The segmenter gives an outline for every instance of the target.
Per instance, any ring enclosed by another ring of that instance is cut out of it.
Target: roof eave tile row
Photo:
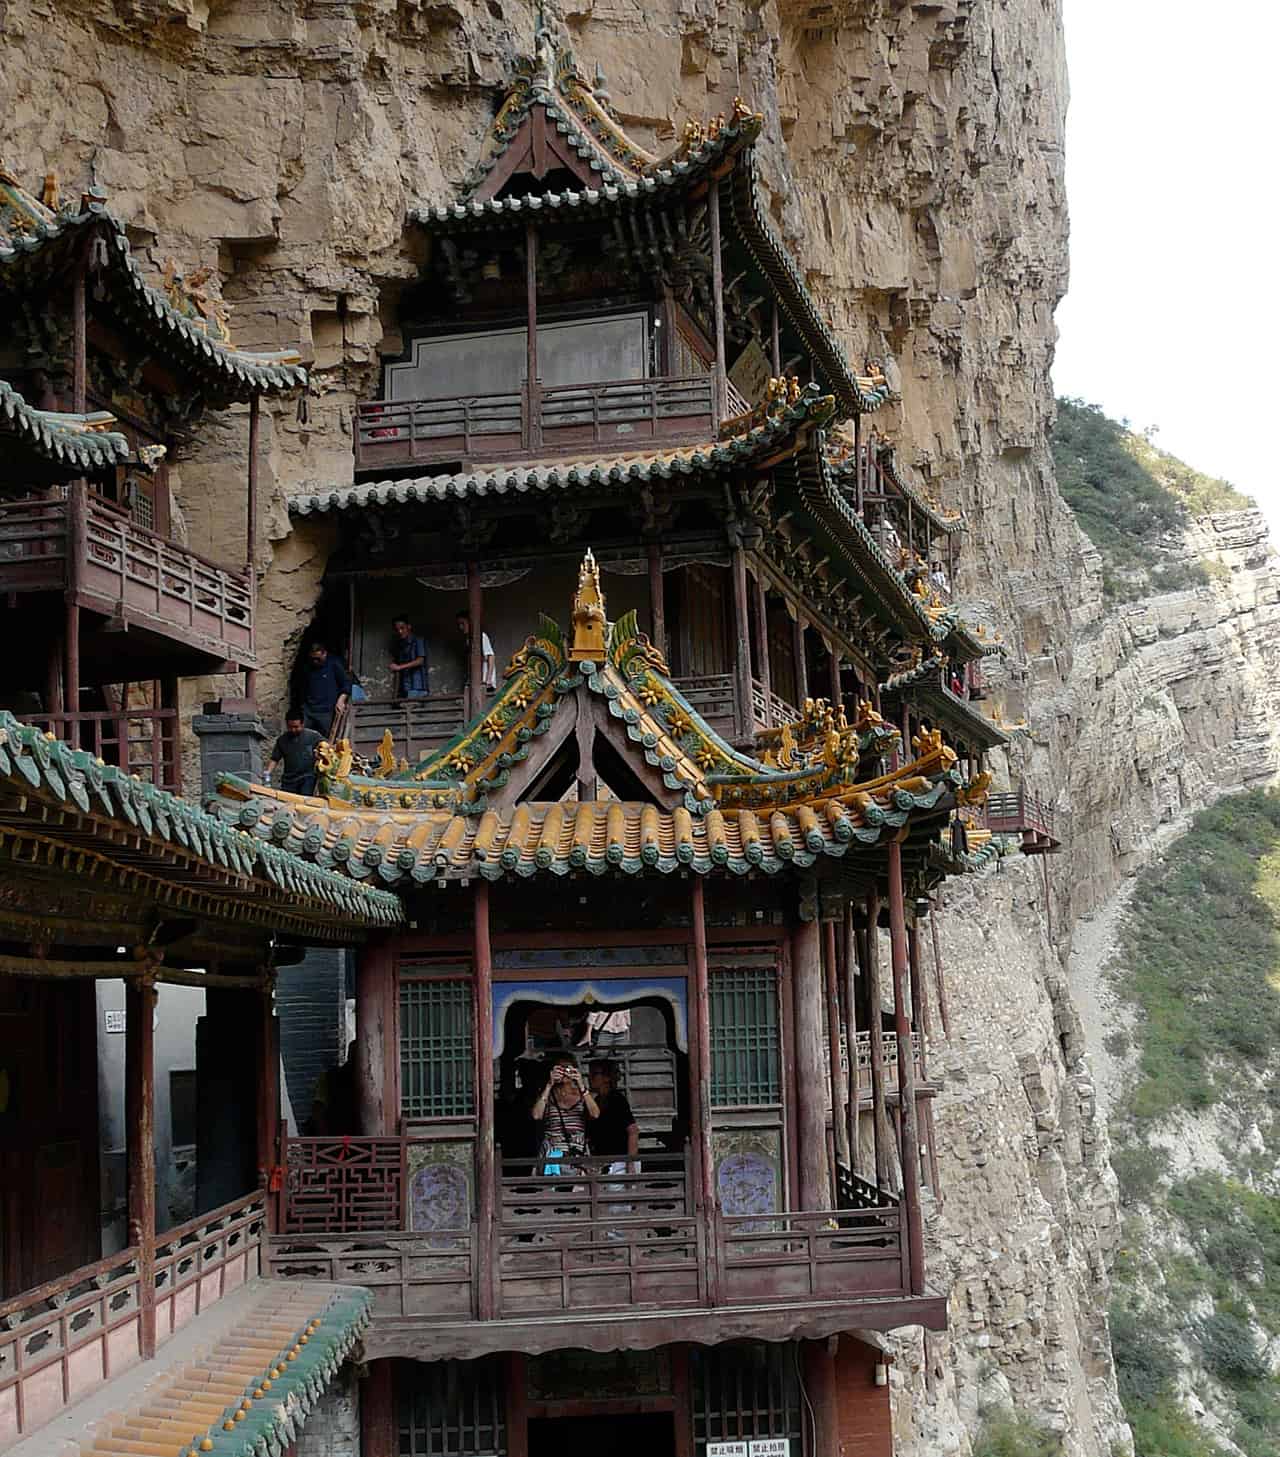
[[[222,393],[244,400],[255,394],[286,392],[307,386],[307,370],[286,360],[291,351],[281,351],[279,356],[239,351],[209,336],[201,327],[174,309],[157,289],[146,281],[137,260],[133,257],[123,223],[102,202],[92,201],[78,213],[58,213],[52,222],[36,221],[29,230],[0,245],[0,266],[13,266],[68,234],[99,224],[105,231],[107,266],[111,278],[119,283],[125,309],[152,335],[164,339],[182,364],[212,374],[220,381]]]
[[[27,794],[33,791],[53,805],[136,832],[163,846],[172,846],[222,871],[261,882],[268,898],[273,890],[291,898],[290,911],[307,908],[366,927],[392,926],[402,921],[402,910],[395,896],[352,884],[350,880],[228,826],[216,815],[185,799],[139,780],[18,720],[0,709],[0,782]]]
[[[57,465],[72,470],[99,471],[127,462],[131,454],[130,442],[122,433],[92,428],[91,417],[73,414],[60,418],[57,413],[37,409],[7,383],[0,379],[0,430],[17,437],[26,447]]]

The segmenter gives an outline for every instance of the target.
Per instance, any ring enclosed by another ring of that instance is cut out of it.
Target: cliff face
[[[650,0],[562,0],[557,12],[586,68],[602,63],[625,124],[642,140],[669,140],[685,119],[726,111],[739,93],[766,114],[765,174],[777,218],[854,355],[886,358],[903,400],[877,423],[971,525],[959,587],[977,617],[1000,628],[1011,646],[991,685],[1008,718],[1027,713],[1034,735],[1015,768],[1070,807],[1067,850],[1051,864],[1009,864],[993,882],[948,890],[941,920],[954,1035],[934,1051],[948,1078],[938,1109],[945,1204],[929,1221],[939,1261],[956,1279],[950,1335],[905,1341],[894,1372],[900,1451],[926,1457],[968,1453],[982,1402],[1016,1401],[1063,1432],[1070,1457],[1101,1457],[1126,1440],[1116,1405],[1103,1312],[1114,1215],[1104,1138],[1059,957],[1076,917],[1106,899],[1163,816],[1209,792],[1274,769],[1275,576],[1256,517],[1206,525],[1227,567],[1209,587],[1108,616],[1090,550],[1055,491],[1047,446],[1054,308],[1067,280],[1061,137],[1066,95],[1058,0]],[[0,10],[4,158],[28,178],[52,169],[77,187],[93,167],[144,257],[217,264],[237,343],[252,349],[300,345],[316,379],[305,422],[285,406],[265,421],[266,485],[277,493],[262,522],[260,643],[283,645],[258,678],[264,702],[279,703],[291,650],[311,615],[330,542],[314,530],[291,534],[280,491],[351,479],[350,409],[372,384],[386,305],[414,269],[400,226],[408,205],[451,195],[471,164],[513,57],[529,49],[535,19],[528,0],[58,0],[12,0]],[[233,482],[242,470],[245,420],[229,417],[179,467],[182,516],[193,544],[215,552],[239,539]]]

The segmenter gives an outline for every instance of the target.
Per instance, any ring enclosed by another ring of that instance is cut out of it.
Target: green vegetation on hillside
[[[1185,524],[1190,517],[1246,507],[1254,504],[1226,482],[1201,473],[1153,445],[1150,439],[1107,417],[1098,406],[1076,399],[1061,399],[1051,445],[1059,489],[1103,558],[1103,584],[1107,596],[1120,600],[1197,584],[1208,579],[1204,568],[1161,550],[1161,537]]]
[[[1234,1443],[1250,1457],[1273,1457],[1280,1448],[1280,1383],[1270,1375],[1262,1341],[1280,1334],[1280,1200],[1265,1191],[1272,1160],[1254,1153],[1244,1132],[1255,1123],[1270,1148],[1280,1107],[1280,794],[1259,791],[1226,798],[1197,816],[1189,832],[1139,880],[1120,939],[1118,989],[1136,1006],[1136,1076],[1113,1122],[1114,1164],[1129,1217],[1116,1271],[1111,1333],[1120,1389],[1134,1433],[1137,1457],[1222,1457],[1222,1451],[1182,1409],[1177,1396],[1178,1376],[1188,1360],[1216,1381],[1231,1405],[1219,1412]],[[1231,1176],[1210,1169],[1171,1180],[1169,1152],[1147,1140],[1170,1117],[1217,1106],[1222,1127],[1240,1131],[1223,1150]],[[1182,1249],[1176,1254],[1160,1231],[1170,1218]]]

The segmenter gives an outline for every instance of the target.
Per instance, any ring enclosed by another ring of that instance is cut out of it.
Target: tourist
[[[302,711],[295,707],[288,711],[285,721],[285,730],[277,739],[272,749],[266,771],[266,782],[270,782],[278,765],[283,768],[279,787],[287,792],[305,795],[314,794],[316,784],[315,749],[322,741],[322,735],[305,725]]]
[[[945,594],[949,593],[950,589],[948,578],[941,562],[936,560],[932,565],[932,571],[930,577],[930,582],[940,592]]]
[[[423,640],[414,634],[410,619],[405,613],[393,618],[392,662],[388,665],[396,686],[396,697],[400,699],[413,699],[425,697],[428,689],[428,669],[427,656]]]
[[[553,1062],[548,1083],[533,1104],[530,1115],[541,1127],[539,1170],[544,1176],[555,1177],[579,1172],[579,1161],[588,1154],[587,1132],[588,1120],[598,1118],[600,1110],[593,1094],[585,1085],[575,1059],[570,1054],[560,1054]]]
[[[627,1171],[627,1160],[631,1162],[630,1173],[638,1172],[639,1130],[628,1099],[618,1087],[618,1064],[610,1059],[593,1059],[589,1065],[589,1085],[599,1111],[588,1130],[588,1141],[593,1154],[615,1160],[606,1171],[610,1174],[620,1174]]]
[[[327,645],[322,642],[315,642],[309,647],[307,661],[302,672],[302,686],[303,714],[306,727],[327,737],[331,734],[335,721],[346,708],[351,688],[350,678],[341,659],[329,653]]]
[[[481,684],[486,693],[496,692],[496,661],[491,641],[487,633],[481,628]],[[464,688],[470,687],[471,662],[470,658],[471,636],[471,624],[469,614],[460,611],[457,615],[457,624],[464,641]]]

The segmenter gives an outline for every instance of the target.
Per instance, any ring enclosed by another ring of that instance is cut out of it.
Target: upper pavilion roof
[[[687,124],[678,144],[663,156],[653,154],[628,137],[607,97],[579,71],[570,49],[556,41],[540,17],[532,57],[521,60],[485,144],[484,154],[458,200],[409,209],[408,220],[436,234],[522,226],[530,219],[559,222],[595,217],[612,226],[613,242],[651,268],[654,257],[671,258],[689,246],[683,231],[651,215],[719,187],[726,237],[752,271],[766,279],[775,293],[784,323],[792,329],[848,415],[874,411],[890,397],[889,385],[877,368],[856,373],[761,202],[755,147],[764,119],[736,98],[729,116]],[[504,197],[499,195],[517,173],[529,173],[536,184],[555,174],[569,174],[565,184]]]
[[[254,395],[294,390],[307,384],[306,371],[299,366],[297,351],[253,353],[232,348],[225,307],[204,292],[205,269],[184,279],[172,262],[166,267],[162,290],[147,282],[132,252],[123,222],[108,209],[103,192],[95,188],[84,193],[78,203],[58,207],[54,179],[47,179],[43,201],[24,189],[11,170],[0,164],[0,290],[41,294],[47,291],[73,251],[87,250],[89,267],[104,291],[106,304],[127,326],[141,334],[159,358],[196,377],[209,395],[221,401],[246,400]]]
[[[388,737],[375,772],[360,772],[346,743],[322,750],[320,794],[304,798],[230,777],[221,780],[218,809],[229,822],[319,863],[391,885],[481,875],[624,871],[776,872],[829,857],[856,860],[893,836],[909,841],[920,865],[954,805],[981,794],[983,785],[967,786],[953,751],[935,734],[917,738],[915,759],[889,774],[878,773],[880,759],[900,736],[864,703],[852,726],[821,702],[807,704],[803,720],[780,731],[776,749],[763,760],[741,753],[721,738],[678,691],[662,658],[629,615],[609,626],[594,560],[588,553],[574,599],[570,640],[548,617],[508,666],[503,687],[490,706],[443,747],[412,766],[395,763]],[[601,739],[612,757],[612,778],[645,796],[562,801],[558,796],[576,774],[595,777]],[[550,785],[557,798],[521,798]],[[593,767],[574,767],[579,750]]]

